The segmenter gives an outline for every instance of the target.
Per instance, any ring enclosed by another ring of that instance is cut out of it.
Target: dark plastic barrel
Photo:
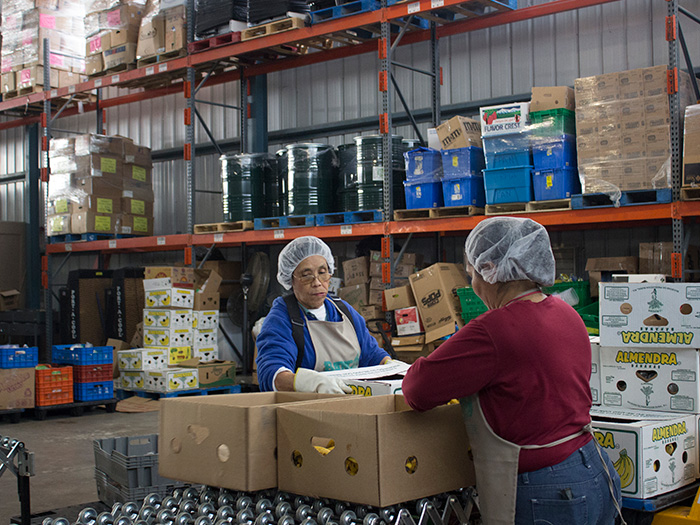
[[[278,166],[278,160],[276,156],[270,155],[271,170],[264,170],[264,175],[263,187],[264,185],[263,214],[264,217],[277,217],[285,215],[284,210],[286,207],[284,204],[283,187]]]
[[[265,216],[264,207],[264,190],[265,180],[277,175],[274,156],[266,153],[245,154],[226,155],[220,156],[221,168],[223,213],[225,222],[233,222],[241,220],[250,220]]]
[[[336,191],[338,162],[334,147],[323,144],[293,144],[286,146],[287,154],[286,200],[289,215],[302,215],[334,212],[334,195]]]
[[[280,195],[279,215],[271,214],[270,217],[285,216],[288,214],[287,207],[287,194],[286,190],[287,170],[287,148],[282,148],[277,151],[275,155],[277,162],[277,172],[280,185],[279,189]]]
[[[384,205],[383,178],[383,142],[382,135],[356,136],[358,181],[357,188],[357,210],[368,210],[383,209]],[[405,199],[403,187],[403,181],[405,177],[405,167],[403,157],[404,147],[401,136],[392,136],[392,188],[394,199],[394,209],[401,209],[405,207]]]

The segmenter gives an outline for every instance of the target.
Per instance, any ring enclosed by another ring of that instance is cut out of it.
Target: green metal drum
[[[277,174],[276,162],[274,156],[266,153],[224,155],[220,156],[221,168],[223,213],[225,222],[233,222],[241,220],[250,220],[265,216],[264,205],[264,191],[265,181]]]

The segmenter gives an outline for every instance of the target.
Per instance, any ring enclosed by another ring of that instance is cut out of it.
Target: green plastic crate
[[[533,128],[533,133],[535,136],[548,137],[560,136],[564,134],[575,135],[576,131],[575,112],[564,108],[558,108],[556,109],[533,112],[529,113]]]
[[[599,302],[595,301],[585,306],[576,309],[583,320],[589,334],[590,335],[599,335]]]
[[[457,294],[460,300],[462,312],[471,312],[475,308],[480,308],[486,312],[487,308],[483,302],[475,293],[472,287],[464,287],[462,288],[457,288]]]
[[[543,292],[547,294],[560,294],[571,288],[577,294],[579,301],[575,308],[575,309],[579,309],[590,304],[591,303],[590,290],[590,285],[589,281],[575,281],[571,282],[566,282],[556,283],[552,286],[542,288]]]

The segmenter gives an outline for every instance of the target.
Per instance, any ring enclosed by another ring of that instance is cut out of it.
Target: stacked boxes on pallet
[[[482,136],[486,161],[486,169],[484,169],[484,181],[487,204],[527,202],[533,200],[532,177],[533,168],[529,129],[528,131],[530,102],[525,102],[480,108]]]
[[[158,434],[140,436],[102,438],[93,441],[95,460],[95,475],[98,497],[106,505],[111,506],[118,502],[141,501],[149,494],[155,493],[162,497],[171,494],[173,489],[183,484],[159,475],[158,448]]]
[[[31,408],[35,406],[35,375],[34,368],[38,362],[38,347],[21,347],[17,345],[0,345],[0,410],[7,410]]]
[[[72,365],[75,370],[71,371],[73,383],[73,401],[83,401],[108,400],[113,398],[112,364],[113,360],[113,346],[93,346],[76,344],[74,345],[53,345],[52,350],[52,363]]]
[[[85,47],[82,3],[76,0],[3,0],[1,8],[2,14],[2,79],[3,94],[19,93],[22,89],[34,91],[44,89],[44,40],[49,39],[50,55],[47,61],[50,65],[50,88],[70,86],[82,80],[81,75],[85,73]]]
[[[576,79],[576,116],[578,161],[584,193],[614,193],[622,191],[670,187],[670,111],[667,90],[667,66],[664,65]],[[679,71],[680,111],[693,102],[690,98],[690,78],[685,72]]]
[[[118,235],[153,235],[153,213],[152,164],[149,148],[136,145],[130,139],[93,134],[86,134],[75,137],[55,139],[51,141],[49,156],[51,168],[49,187],[50,206],[47,221],[47,231],[49,235],[96,233]]]
[[[136,58],[140,60],[149,57],[156,57],[164,53],[171,53],[184,49],[186,44],[186,24],[185,5],[176,5],[172,7],[167,7],[159,0],[148,0],[143,17],[140,24],[136,54]]]
[[[138,38],[139,28],[143,14],[143,7],[123,0],[94,0],[88,3],[85,21],[85,31],[88,42],[83,44],[87,53],[86,64],[86,74],[91,75],[99,74],[103,71],[118,68],[122,69],[136,60],[136,43]]]
[[[406,169],[406,179],[404,186],[407,209],[435,208],[443,206],[443,198],[441,182],[443,174],[441,152],[430,148],[421,147],[404,153]]]

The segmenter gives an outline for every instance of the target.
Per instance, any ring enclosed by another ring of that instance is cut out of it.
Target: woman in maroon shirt
[[[612,524],[619,511],[620,481],[607,455],[597,447],[590,430],[591,395],[590,391],[591,351],[587,332],[581,319],[573,309],[559,298],[543,294],[538,287],[553,285],[555,265],[547,231],[531,219],[499,217],[483,220],[466,239],[465,256],[474,291],[490,310],[473,320],[427,357],[419,359],[408,371],[403,382],[403,393],[408,404],[416,410],[428,410],[456,398],[460,400],[474,458],[481,513],[485,524],[540,523],[565,524]]]

